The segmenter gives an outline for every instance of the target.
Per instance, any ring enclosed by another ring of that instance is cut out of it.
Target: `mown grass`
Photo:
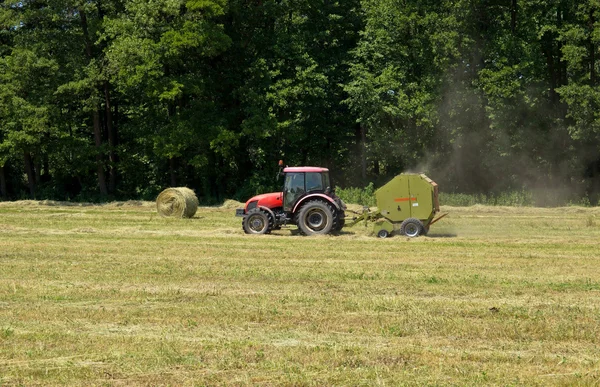
[[[0,203],[0,385],[461,385],[596,385],[600,384],[600,209],[575,207],[552,209],[496,207],[443,208],[451,214],[432,228],[429,237],[376,239],[361,225],[346,229],[342,235],[310,238],[294,235],[285,229],[266,236],[245,236],[231,208],[200,208],[194,219],[166,219],[156,216],[152,203],[98,206],[53,206],[21,202]]]

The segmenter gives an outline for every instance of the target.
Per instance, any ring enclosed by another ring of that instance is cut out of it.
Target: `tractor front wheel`
[[[245,233],[250,234],[265,234],[270,232],[273,226],[273,222],[269,214],[259,209],[254,209],[249,211],[247,215],[244,218],[242,223]]]
[[[420,220],[413,218],[408,218],[402,222],[400,229],[400,233],[408,237],[417,237],[422,233],[424,228],[422,223]]]
[[[329,205],[322,201],[310,201],[301,208],[298,214],[297,220],[297,224],[301,232],[305,235],[327,234],[332,230],[334,217],[333,209]]]

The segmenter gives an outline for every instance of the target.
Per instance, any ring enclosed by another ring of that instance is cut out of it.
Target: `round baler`
[[[414,237],[427,234],[431,225],[446,215],[442,215],[435,219],[435,215],[439,212],[438,187],[435,182],[423,174],[404,173],[397,176],[376,191],[377,210],[371,211],[366,207],[360,216],[353,219],[348,225],[353,225],[361,221],[374,221],[374,233],[381,238],[385,238],[397,230],[400,234],[410,237]]]

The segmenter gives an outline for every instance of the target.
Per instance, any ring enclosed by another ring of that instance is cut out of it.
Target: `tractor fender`
[[[276,219],[274,212],[269,208],[264,206],[262,206],[257,207],[261,210],[268,212],[271,216],[274,222]]]
[[[299,201],[298,201],[294,207],[292,212],[295,213],[307,200],[318,198],[323,199],[331,203],[339,211],[341,210],[340,206],[330,197],[324,194],[318,193],[314,194],[310,194],[304,197]]]

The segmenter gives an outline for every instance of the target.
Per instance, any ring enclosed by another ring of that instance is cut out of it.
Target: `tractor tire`
[[[333,224],[332,228],[333,232],[339,232],[341,231],[345,224],[345,212],[343,211],[334,211],[334,217]]]
[[[262,234],[266,234],[270,233],[273,227],[273,220],[271,216],[266,212],[259,209],[251,209],[246,215],[243,219],[242,224],[244,230],[246,234],[253,234],[257,235]]]
[[[415,218],[408,218],[401,223],[400,230],[400,234],[404,235],[408,237],[416,237],[420,235],[423,231],[424,227],[421,221]]]
[[[330,205],[320,200],[309,201],[309,202],[302,206],[297,215],[296,222],[301,232],[305,235],[319,235],[328,234],[332,229],[334,225],[334,215],[336,210]]]

